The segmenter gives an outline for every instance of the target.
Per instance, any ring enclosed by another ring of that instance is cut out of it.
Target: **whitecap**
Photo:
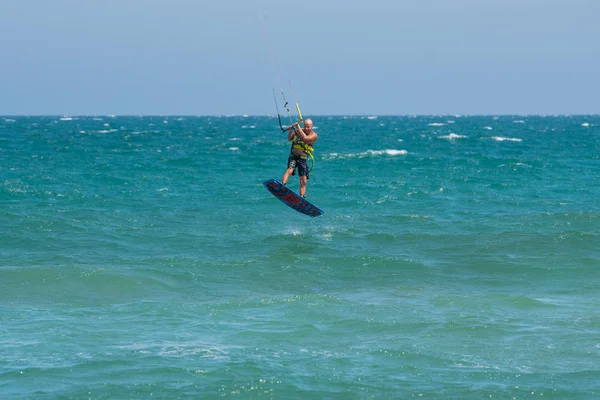
[[[384,156],[382,155],[393,156],[405,155],[408,153],[406,150],[386,149],[384,150],[368,150],[364,152],[351,154],[348,154],[348,156],[361,158],[373,156]]]
[[[288,228],[285,233],[288,235],[297,236],[298,236],[302,235],[302,231],[300,229],[296,228]]]
[[[520,142],[523,140],[519,138],[515,138],[503,137],[496,136],[491,138],[494,140],[499,141],[507,141]]]
[[[229,148],[228,149],[228,150],[235,151],[239,151],[239,148],[237,147],[231,147]]]
[[[489,130],[493,130],[493,128],[489,126],[486,126],[482,129]]]
[[[58,119],[61,121],[71,121],[74,119],[71,117],[62,117]]]
[[[464,135],[460,135],[455,133],[450,133],[449,135],[441,136],[440,137],[440,138],[445,139],[452,140],[464,138],[466,138],[468,137]]]
[[[588,127],[591,125],[588,123],[582,123],[581,126],[584,127]]]
[[[442,123],[437,123],[437,122],[435,123],[429,123],[428,126],[443,126],[446,124]]]
[[[377,116],[368,116],[367,119],[372,120],[378,119],[377,118]]]
[[[407,155],[409,153],[405,150],[389,149],[384,150],[368,150],[363,152],[357,153],[348,153],[344,154],[336,153],[330,153],[325,157],[329,159],[344,158],[363,158],[367,157],[390,156],[394,157],[399,156]]]
[[[405,150],[385,149],[387,150],[379,151],[373,151],[371,152],[375,155],[379,155],[383,154],[393,156],[401,155],[405,155],[409,153]],[[371,150],[367,151],[370,152]]]

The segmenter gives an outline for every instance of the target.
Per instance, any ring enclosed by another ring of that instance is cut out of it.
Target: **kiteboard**
[[[279,181],[275,179],[269,179],[263,183],[268,190],[276,197],[284,203],[299,212],[312,217],[316,217],[321,215],[325,212],[314,204],[301,196],[297,193],[290,189]]]

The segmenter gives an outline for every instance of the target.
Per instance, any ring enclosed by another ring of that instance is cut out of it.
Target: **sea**
[[[307,198],[326,212],[312,219],[288,207],[264,188],[263,181],[284,176],[290,145],[275,116],[107,116],[2,116],[0,124],[0,399],[571,399],[600,399],[600,116],[460,115],[424,116],[312,116],[317,134],[315,161],[308,181]],[[290,177],[288,187],[298,190],[298,175]]]

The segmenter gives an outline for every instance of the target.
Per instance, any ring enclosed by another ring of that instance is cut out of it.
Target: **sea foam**
[[[519,138],[513,138],[505,137],[495,136],[491,139],[498,141],[505,141],[520,142],[523,140]]]

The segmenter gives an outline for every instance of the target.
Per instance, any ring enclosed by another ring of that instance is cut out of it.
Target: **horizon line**
[[[557,117],[599,117],[600,113],[584,113],[580,114],[576,113],[551,113],[547,114],[537,113],[509,113],[467,114],[456,113],[446,114],[428,114],[425,113],[421,114],[310,114],[311,117],[453,117],[457,118],[464,117]],[[0,114],[1,118],[14,117],[52,117],[67,118],[90,117],[144,117],[243,117],[247,118],[254,117],[262,117],[277,118],[277,114],[126,114],[95,113],[85,114],[37,114]]]

